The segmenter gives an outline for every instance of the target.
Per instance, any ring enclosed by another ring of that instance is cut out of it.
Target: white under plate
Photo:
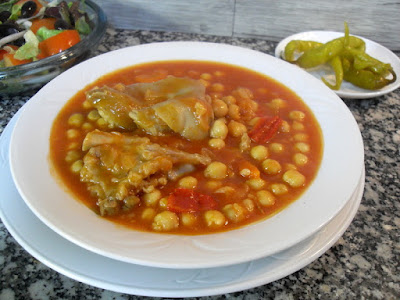
[[[16,115],[7,126],[0,138],[0,189],[2,193],[0,199],[0,216],[6,227],[19,244],[38,260],[53,269],[69,277],[84,283],[101,288],[118,292],[137,295],[157,297],[193,297],[214,295],[239,291],[266,284],[284,277],[302,268],[316,259],[329,249],[341,236],[354,218],[362,198],[365,178],[363,173],[354,193],[341,212],[316,234],[291,248],[276,254],[272,256],[245,263],[224,267],[204,269],[167,269],[141,266],[107,258],[84,249],[68,241],[50,229],[33,214],[23,201],[14,185],[10,172],[8,160],[8,147],[12,130],[16,120]]]
[[[364,157],[363,141],[356,121],[344,102],[321,82],[306,72],[272,56],[244,48],[221,44],[194,42],[173,42],[140,45],[106,53],[84,62],[62,73],[43,88],[25,104],[13,131],[10,144],[10,168],[17,189],[28,206],[46,225],[65,238],[82,247],[101,255],[127,262],[155,267],[176,268],[198,268],[219,267],[249,261],[270,255],[288,248],[311,236],[329,222],[344,207],[356,188],[363,169]],[[51,173],[48,158],[50,130],[54,119],[66,102],[78,91],[105,73],[131,65],[161,60],[203,60],[234,64],[266,74],[285,85],[300,96],[313,112],[320,125],[324,142],[322,162],[316,177],[302,196],[286,208],[268,219],[236,230],[215,234],[187,236],[136,231],[113,223],[97,215],[65,190]]]
[[[400,85],[400,60],[398,56],[385,47],[377,43],[362,37],[361,38],[366,42],[366,51],[369,55],[386,63],[390,63],[392,65],[393,69],[397,75],[397,79],[394,83],[390,84],[379,90],[368,90],[357,87],[347,82],[343,81],[340,89],[336,91],[337,95],[343,98],[354,99],[363,99],[381,96],[397,89]],[[284,50],[287,44],[292,40],[307,40],[325,43],[333,39],[344,36],[344,33],[327,31],[311,31],[300,33],[287,37],[278,44],[275,50],[275,56],[279,58],[283,57]],[[319,67],[307,70],[312,75],[319,79],[327,74],[327,70],[330,73],[334,72],[324,67]]]

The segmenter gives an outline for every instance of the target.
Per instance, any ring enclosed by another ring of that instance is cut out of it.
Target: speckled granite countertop
[[[400,299],[400,117],[400,89],[387,95],[367,100],[344,100],[358,122],[364,140],[365,152],[366,180],[364,195],[358,212],[349,228],[333,247],[319,258],[304,268],[284,278],[271,283],[245,291],[216,296],[211,296],[203,299],[356,299]],[[0,221],[0,300],[7,299],[142,299],[143,297],[112,292],[87,285],[64,276],[49,268],[34,258],[21,247],[8,232],[4,225]],[[187,34],[115,30],[110,27],[96,55],[123,47],[153,42],[185,40],[225,43],[251,48],[266,53],[273,54],[275,44],[264,40],[218,37]],[[34,93],[12,97],[0,96],[0,134],[11,118],[18,110]]]

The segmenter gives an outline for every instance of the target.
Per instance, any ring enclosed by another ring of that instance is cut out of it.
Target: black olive
[[[22,36],[22,38],[20,38],[12,42],[11,44],[19,47],[25,44],[25,40]]]
[[[71,29],[72,27],[65,21],[61,19],[60,19],[56,20],[56,21],[54,25],[54,28],[58,30],[62,30]]]
[[[32,16],[35,12],[37,8],[37,4],[33,1],[28,1],[24,3],[21,8],[21,17],[24,18],[28,18]]]
[[[0,24],[0,38],[2,38],[8,36],[12,34],[17,33],[20,31],[16,25],[8,23],[3,23],[5,24]]]
[[[0,22],[4,23],[4,22],[8,20],[8,19],[11,15],[11,12],[7,11],[1,11],[0,14]]]

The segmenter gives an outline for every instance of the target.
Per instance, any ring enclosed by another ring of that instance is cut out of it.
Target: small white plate
[[[155,267],[176,268],[204,268],[225,266],[249,261],[270,255],[288,248],[311,236],[334,218],[347,203],[357,186],[363,169],[364,157],[363,143],[357,123],[346,105],[328,88],[318,80],[304,71],[272,56],[244,48],[220,44],[192,42],[173,42],[141,45],[106,53],[76,66],[63,73],[40,90],[24,107],[14,129],[10,145],[10,162],[13,178],[19,192],[28,206],[45,224],[65,238],[82,247],[101,255],[127,262]],[[318,175],[302,197],[273,217],[240,229],[216,234],[188,236],[142,232],[119,226],[98,216],[64,189],[51,173],[48,160],[50,129],[54,119],[66,102],[78,91],[102,75],[130,65],[161,60],[183,60],[214,61],[239,65],[265,74],[287,86],[300,96],[314,113],[321,127],[324,143],[323,156]]]
[[[184,270],[147,267],[113,260],[86,250],[72,243],[58,235],[38,219],[25,204],[14,185],[8,164],[8,150],[12,129],[17,118],[16,114],[7,126],[0,138],[0,189],[2,193],[0,199],[0,217],[7,229],[17,241],[22,246],[33,256],[44,264],[62,274],[81,282],[100,288],[122,293],[155,297],[193,297],[208,296],[235,292],[252,288],[269,283],[287,276],[309,264],[324,253],[340,238],[352,221],[359,207],[364,188],[365,176],[363,172],[354,193],[340,213],[324,227],[314,235],[293,247],[272,256],[249,262],[226,267],[203,269],[188,269]]]
[[[386,63],[390,63],[392,65],[393,69],[397,75],[397,80],[381,89],[374,91],[363,89],[355,86],[350,83],[343,81],[340,90],[335,91],[337,95],[343,98],[354,99],[364,99],[376,97],[392,92],[400,86],[400,60],[398,56],[385,47],[377,43],[362,37],[361,38],[366,42],[366,51],[369,55]],[[344,33],[327,31],[309,31],[295,34],[284,39],[278,44],[275,50],[275,57],[282,58],[284,54],[284,50],[287,44],[292,40],[310,40],[325,43],[333,39],[344,36]],[[307,70],[312,75],[319,79],[329,73],[334,73],[327,68],[323,66]]]

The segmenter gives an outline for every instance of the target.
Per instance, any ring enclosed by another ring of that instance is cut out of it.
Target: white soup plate
[[[107,53],[88,60],[68,70],[43,87],[23,108],[13,131],[10,144],[10,166],[13,179],[20,194],[33,213],[49,227],[66,239],[86,249],[110,258],[141,265],[181,269],[217,267],[246,262],[273,254],[293,246],[314,234],[336,216],[350,198],[358,185],[363,169],[364,153],[361,135],[354,117],[339,97],[317,79],[299,68],[272,56],[244,48],[221,44],[194,42],[171,42],[140,45]],[[299,95],[315,114],[322,130],[324,147],[320,169],[313,183],[299,199],[279,213],[263,221],[232,231],[214,234],[190,236],[141,232],[117,225],[97,215],[67,192],[51,173],[48,157],[50,130],[55,117],[68,100],[87,85],[103,75],[128,66],[142,63],[168,60],[202,60],[226,63],[248,68],[266,75],[282,83]]]

